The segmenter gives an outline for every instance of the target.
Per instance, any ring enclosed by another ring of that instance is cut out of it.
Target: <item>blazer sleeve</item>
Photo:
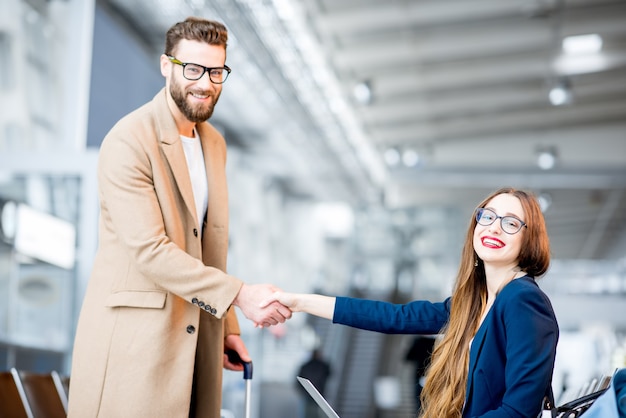
[[[407,304],[393,304],[388,302],[342,297],[337,297],[332,322],[362,329],[390,334],[437,334],[448,321],[450,309],[450,297],[443,302],[434,303],[427,301],[414,301]]]

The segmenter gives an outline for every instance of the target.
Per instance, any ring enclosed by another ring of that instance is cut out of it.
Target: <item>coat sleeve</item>
[[[333,322],[361,329],[390,334],[438,334],[449,318],[450,304],[450,298],[443,302],[415,301],[405,304],[393,304],[388,302],[342,297],[337,297],[334,311]]]

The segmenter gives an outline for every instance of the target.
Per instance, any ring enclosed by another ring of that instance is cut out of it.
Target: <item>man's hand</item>
[[[224,344],[224,351],[232,350],[238,353],[239,356],[243,362],[247,362],[251,361],[251,359],[243,341],[239,335],[231,334],[225,337]],[[224,355],[224,368],[229,370],[238,371],[243,371],[243,364],[239,363],[231,363],[226,353]]]
[[[234,305],[239,307],[245,317],[254,322],[255,326],[264,327],[268,327],[279,323],[283,323],[292,316],[291,310],[283,305],[276,301],[266,304],[262,308],[261,302],[272,298],[273,293],[280,290],[274,286],[267,284],[251,285],[243,284],[238,294],[233,302]]]

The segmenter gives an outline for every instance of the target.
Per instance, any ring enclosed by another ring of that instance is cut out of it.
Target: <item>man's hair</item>
[[[228,32],[225,26],[220,22],[194,17],[188,17],[185,21],[174,24],[166,33],[165,50],[164,54],[173,56],[177,47],[179,42],[183,39],[204,42],[211,45],[223,46],[226,50],[228,37]]]

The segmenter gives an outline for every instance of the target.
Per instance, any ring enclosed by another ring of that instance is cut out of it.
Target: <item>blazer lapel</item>
[[[489,326],[488,318],[490,314],[489,312],[475,335],[471,345],[469,359],[468,372],[468,376],[466,390],[466,400],[468,399],[472,389],[473,383],[473,378],[474,370],[477,364],[477,360],[482,350],[486,334]]]

